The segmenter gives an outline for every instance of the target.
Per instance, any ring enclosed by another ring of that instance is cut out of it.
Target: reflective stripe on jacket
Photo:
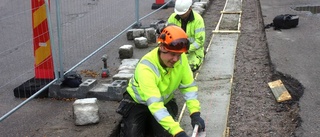
[[[188,52],[195,52],[196,55],[202,58],[204,57],[204,52],[205,34],[205,26],[204,21],[201,15],[196,12],[192,11],[191,11],[190,15],[187,21],[187,24],[183,24],[183,22],[179,15],[175,14],[177,13],[172,13],[168,19],[167,23],[170,24],[174,24],[183,28],[186,32],[188,36],[188,38],[190,42],[190,47]],[[186,28],[183,27],[186,26]]]
[[[195,83],[192,72],[187,61],[187,56],[183,53],[181,56],[180,60],[176,62],[173,68],[164,68],[160,65],[158,52],[159,48],[158,47],[153,50],[145,55],[139,62],[136,67],[134,75],[130,80],[128,84],[127,90],[136,103],[147,105],[150,111],[155,118],[170,134],[174,135],[183,130],[180,126],[178,122],[176,122],[166,109],[164,105],[170,101],[174,96],[174,92],[177,88],[183,94],[190,114],[200,111],[200,104],[197,98],[197,92],[198,88]]]

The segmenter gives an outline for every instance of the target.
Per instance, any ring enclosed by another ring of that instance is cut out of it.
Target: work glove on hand
[[[190,116],[191,118],[191,122],[193,129],[197,123],[198,127],[199,125],[198,130],[199,132],[204,131],[205,131],[205,125],[204,121],[200,116],[200,112],[196,112],[194,113]]]
[[[174,136],[176,137],[190,137],[183,131],[179,132],[179,133]]]

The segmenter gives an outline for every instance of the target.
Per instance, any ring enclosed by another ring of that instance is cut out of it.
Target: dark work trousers
[[[159,124],[155,119],[151,113],[146,105],[139,104],[132,102],[128,104],[131,107],[127,114],[124,114],[121,122],[120,137],[171,137],[173,136]],[[174,119],[177,115],[178,111],[178,107],[174,99],[170,101],[169,101],[165,106],[170,114]],[[127,95],[124,95],[124,98],[128,98],[129,94],[125,94]],[[133,101],[131,97],[129,98]]]

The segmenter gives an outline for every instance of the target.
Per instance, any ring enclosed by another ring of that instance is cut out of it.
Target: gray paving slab
[[[208,48],[205,60],[195,78],[198,84],[199,88],[198,98],[201,103],[201,116],[205,119],[206,123],[206,134],[210,136],[218,137],[222,137],[226,136],[227,123],[231,91],[234,66],[235,54],[236,47],[239,34],[215,34],[210,41],[212,41],[208,47]],[[181,124],[190,136],[193,130],[189,123],[190,123],[190,120],[188,112],[182,116]]]
[[[206,131],[208,135],[215,137],[224,137],[226,132],[227,120],[228,116],[229,106],[231,91],[231,87],[232,85],[230,77],[229,79],[223,79],[218,80],[201,82],[199,90],[200,90],[199,94],[199,98],[201,98],[202,104],[202,115],[205,120],[206,118]]]
[[[199,82],[199,99],[201,102],[201,115],[204,120],[205,118],[206,126],[206,134],[209,136],[216,137],[220,137],[225,136],[225,135],[227,116],[229,106],[231,90],[231,83],[232,85],[230,78],[229,79],[217,80],[211,81],[211,80]],[[190,124],[190,120],[188,112],[186,112],[183,117],[181,121],[181,122],[188,134],[189,135],[193,134],[192,133],[192,128]]]
[[[227,3],[225,6],[224,11],[242,11],[241,7],[242,9],[242,0],[227,0],[228,5]]]
[[[208,49],[203,65],[202,65],[200,73],[204,74],[208,77],[212,77],[217,78],[229,76],[233,74],[234,62],[236,46],[237,44],[238,34],[216,34],[212,37],[211,41],[212,41]]]

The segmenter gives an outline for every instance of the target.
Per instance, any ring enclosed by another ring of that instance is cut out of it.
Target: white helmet
[[[181,15],[185,14],[189,9],[190,8],[192,4],[192,0],[176,0],[175,5],[175,6],[174,10],[176,14]]]

